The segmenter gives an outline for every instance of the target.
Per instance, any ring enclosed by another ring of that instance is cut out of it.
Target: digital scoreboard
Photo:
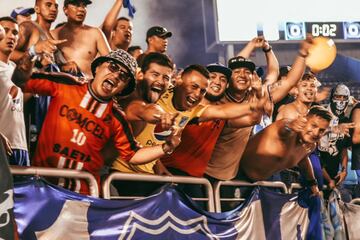
[[[316,37],[321,36],[328,37],[333,39],[350,40],[360,40],[360,22],[285,22],[284,38],[282,39],[280,38],[281,34],[279,32],[279,40],[300,40],[304,39],[307,33],[309,33]]]
[[[216,37],[217,43],[236,42],[248,41],[257,36],[264,35],[267,40],[285,42],[298,41],[306,38],[307,32],[315,36],[322,36],[331,38],[337,41],[349,42],[360,41],[360,15],[358,11],[360,8],[360,1],[350,0],[342,0],[341,2],[334,0],[301,0],[296,1],[282,0],[259,0],[255,1],[232,0],[214,0],[215,16]]]

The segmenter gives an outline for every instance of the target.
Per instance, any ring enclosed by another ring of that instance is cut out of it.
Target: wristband
[[[165,154],[168,155],[172,154],[173,153],[174,149],[169,148],[168,150],[165,149],[167,144],[165,143],[162,144],[162,149]]]
[[[312,186],[318,185],[318,183],[316,179],[312,179],[310,180],[306,180],[306,185],[311,187]]]
[[[265,49],[266,48],[262,48],[262,51],[265,53],[267,53],[271,51],[272,49],[272,48],[270,45],[269,48]]]
[[[35,51],[35,45],[32,45],[28,50],[28,52],[31,58],[36,57],[34,56],[38,56],[37,55]]]
[[[341,169],[341,173],[342,172],[346,171],[346,167],[343,166]]]

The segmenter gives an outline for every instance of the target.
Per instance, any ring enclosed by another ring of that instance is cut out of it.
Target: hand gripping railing
[[[195,184],[204,185],[206,188],[207,198],[193,198],[193,200],[207,200],[208,204],[208,211],[214,212],[214,204],[213,191],[212,187],[210,183],[207,179],[203,178],[190,177],[184,176],[160,176],[156,175],[138,174],[132,174],[126,173],[114,172],[108,176],[102,185],[103,193],[105,199],[111,199],[110,192],[110,185],[113,180],[139,181],[154,182],[178,183],[189,184]],[[115,198],[120,199],[128,199],[132,198],[133,199],[138,197],[121,196]]]
[[[294,189],[302,189],[303,187],[301,184],[297,183],[292,183],[289,188],[289,192],[290,194],[293,193]]]
[[[274,188],[278,188],[282,189],[284,193],[288,193],[288,191],[286,185],[282,182],[276,181],[272,182],[268,181],[260,181],[252,183],[244,181],[237,181],[235,180],[231,181],[220,181],[214,184],[214,194],[215,206],[216,212],[221,212],[221,201],[240,201],[245,199],[239,198],[221,198],[220,194],[220,190],[221,186],[238,186],[242,187],[251,186],[249,187],[261,186]]]
[[[80,179],[84,179],[88,181],[90,191],[90,195],[94,197],[99,197],[99,191],[97,182],[94,176],[88,172],[81,171],[77,170],[67,169],[49,168],[41,167],[29,167],[11,166],[10,169],[12,174],[15,175],[34,175],[38,176],[57,177],[73,178]]]

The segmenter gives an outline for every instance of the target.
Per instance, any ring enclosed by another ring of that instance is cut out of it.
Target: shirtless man
[[[133,23],[127,17],[123,17],[117,18],[123,4],[123,0],[116,0],[113,6],[110,10],[106,17],[102,25],[102,29],[109,43],[112,50],[119,48],[127,51],[131,43],[133,32]]]
[[[65,0],[63,9],[65,14],[67,17],[67,22],[62,26],[51,31],[51,33],[55,39],[68,39],[65,43],[59,45],[60,50],[62,51],[66,60],[75,62],[79,69],[87,78],[91,79],[92,75],[90,65],[98,53],[103,56],[109,53],[110,49],[109,45],[106,40],[104,35],[99,28],[89,26],[84,24],[87,11],[87,5],[93,3],[88,0]],[[68,71],[78,73],[78,68],[75,66]]]
[[[308,155],[316,148],[316,143],[324,135],[326,130],[329,126],[332,117],[331,113],[321,106],[314,106],[309,111],[305,117],[299,117],[294,120],[283,119],[275,122],[257,134],[250,138],[240,162],[240,170],[246,179],[252,181],[266,180],[275,173],[287,168],[293,167],[298,165],[305,174],[307,181],[307,185],[310,186],[313,193],[318,195],[319,191],[310,160]]]
[[[50,55],[52,55],[57,49],[56,45],[61,43],[65,41],[53,39],[50,33],[50,29],[51,25],[55,20],[57,16],[58,12],[58,5],[57,0],[36,0],[34,8],[36,13],[37,17],[35,21],[26,21],[19,25],[19,40],[15,50],[10,59],[15,62],[19,62],[24,55],[25,52],[29,50],[33,55],[43,53]]]

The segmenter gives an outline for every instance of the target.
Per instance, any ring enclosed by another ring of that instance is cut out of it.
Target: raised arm
[[[38,30],[34,28],[32,23],[26,21],[19,25],[19,39],[16,48],[12,54],[11,55],[11,60],[17,63],[21,60],[25,53],[31,45],[35,44],[39,39],[39,34]]]
[[[111,33],[114,28],[116,24],[116,21],[117,19],[123,4],[123,0],[116,0],[114,4],[106,16],[103,23],[102,24],[101,28],[104,33],[107,40],[110,41]]]
[[[274,83],[277,81],[279,74],[279,64],[277,59],[276,56],[272,50],[272,48],[266,40],[265,39],[262,49],[265,55],[267,63],[267,71],[266,75],[264,79],[264,85],[266,86]]]
[[[249,58],[252,52],[257,48],[259,48],[263,46],[265,40],[263,36],[259,36],[261,37],[256,37],[254,38],[246,44],[244,48],[237,54],[237,56],[241,56],[245,58]]]
[[[32,70],[34,66],[34,61],[32,61],[32,58],[28,52],[26,51],[23,56],[20,60],[16,67],[12,76],[12,79],[13,83],[22,89],[24,89],[27,81],[30,77],[32,73]]]
[[[306,58],[308,54],[308,51],[311,45],[312,41],[312,37],[308,35],[307,39],[302,42],[300,46],[299,53],[294,62],[292,66],[292,68],[289,72],[286,78],[286,79],[278,81],[271,86],[271,90],[274,103],[278,102],[286,96],[291,89],[293,87],[294,87],[301,78],[304,72],[306,66],[305,63]]]
[[[355,110],[354,108],[352,115],[352,119],[351,119],[355,124],[354,133],[353,131],[352,138],[352,143],[355,144],[360,144],[360,108],[356,108]]]
[[[108,55],[111,50],[110,46],[104,35],[104,33],[98,28],[96,28],[97,34],[97,47],[98,53],[102,56]]]

